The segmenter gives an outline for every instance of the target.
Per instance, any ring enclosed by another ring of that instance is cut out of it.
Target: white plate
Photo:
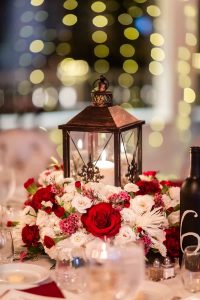
[[[23,288],[29,286],[33,286],[45,280],[49,277],[49,270],[42,267],[34,264],[20,263],[13,263],[9,264],[4,264],[0,265],[0,287],[3,286],[7,286],[10,288]]]
[[[143,298],[146,300],[168,300],[172,298],[172,292],[170,288],[164,284],[150,281],[145,281],[141,289],[142,289]]]

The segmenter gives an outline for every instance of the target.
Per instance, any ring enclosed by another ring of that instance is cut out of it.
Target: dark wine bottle
[[[186,246],[195,245],[200,249],[200,147],[194,147],[194,146],[190,148],[190,174],[184,181],[181,187],[180,194],[180,260],[181,262],[183,252]]]

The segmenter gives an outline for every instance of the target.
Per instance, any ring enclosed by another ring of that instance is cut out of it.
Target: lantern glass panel
[[[135,173],[138,174],[138,167],[139,169],[138,162],[138,143],[139,145],[138,136],[138,128],[135,128],[121,133],[120,158],[121,156],[121,175],[122,185],[124,185],[132,180],[129,179],[129,175],[130,169],[130,167],[133,173],[135,168]]]
[[[114,146],[114,138],[112,133],[98,132],[76,132],[70,131],[70,167],[71,173],[70,175],[74,177],[78,180],[89,181],[99,181],[103,182],[107,184],[114,184],[114,156],[113,152]],[[95,177],[95,173],[92,179],[92,166],[99,168],[99,174],[102,178]],[[89,174],[85,174],[86,171]],[[87,175],[89,177],[83,177]]]

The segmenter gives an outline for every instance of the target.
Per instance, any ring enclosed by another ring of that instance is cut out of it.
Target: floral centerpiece
[[[180,188],[168,181],[159,181],[156,176],[157,172],[154,171],[144,172],[135,184],[131,183],[126,184],[124,188],[98,183],[90,182],[85,184],[70,178],[64,178],[62,167],[58,165],[54,165],[41,173],[37,181],[32,178],[27,181],[24,185],[28,192],[28,197],[19,222],[8,222],[8,226],[15,226],[14,231],[14,236],[19,245],[25,245],[27,249],[23,256],[29,253],[37,253],[44,252],[53,259],[61,258],[71,251],[73,248],[82,247],[86,248],[99,239],[109,239],[115,244],[120,245],[140,241],[144,244],[145,254],[155,252],[160,254],[164,257],[169,254],[172,257],[178,257],[179,241],[179,206]]]

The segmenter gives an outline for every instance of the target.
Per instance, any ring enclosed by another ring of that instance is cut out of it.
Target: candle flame
[[[83,149],[83,143],[82,139],[79,139],[77,143],[77,146],[80,150]]]

